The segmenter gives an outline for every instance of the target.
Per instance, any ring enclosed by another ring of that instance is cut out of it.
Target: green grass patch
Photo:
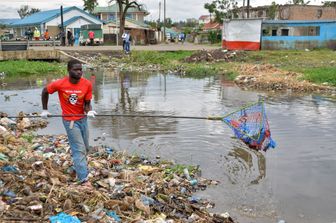
[[[336,67],[321,67],[319,68],[314,68],[307,70],[306,70],[302,73],[304,73],[303,79],[307,80],[311,82],[320,84],[324,83],[328,83],[329,85],[336,86]]]
[[[20,60],[16,60],[14,61],[4,61],[0,62],[0,72],[5,72],[6,76],[10,77],[25,76],[29,76],[45,74],[58,74],[63,75],[67,73],[66,66],[56,62],[49,63],[51,62],[35,61]]]
[[[203,64],[186,64],[184,68],[186,76],[191,77],[198,78],[202,78],[208,76],[212,76],[218,74],[218,69],[214,66]]]
[[[301,51],[297,50],[259,51],[248,51],[245,58],[242,58],[240,61],[255,64],[271,64],[281,69],[286,70],[299,72],[303,72],[307,68],[314,68],[328,66],[336,62],[336,53],[335,51],[323,49],[324,50],[316,50],[307,52],[302,50]]]
[[[235,80],[235,79],[239,74],[235,71],[228,71],[224,73],[224,74],[227,79],[227,80],[231,80],[231,81]]]

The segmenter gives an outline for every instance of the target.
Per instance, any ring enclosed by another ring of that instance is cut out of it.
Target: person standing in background
[[[40,32],[36,26],[33,34],[35,40],[40,40]]]
[[[90,40],[90,45],[93,46],[94,44],[95,33],[91,30],[90,30],[88,34],[88,36]]]
[[[47,28],[46,31],[45,31],[43,36],[44,38],[44,40],[50,40],[50,36]]]
[[[73,35],[71,31],[72,30],[68,30],[67,32],[68,46],[73,46]]]

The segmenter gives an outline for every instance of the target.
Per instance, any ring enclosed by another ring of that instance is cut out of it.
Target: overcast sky
[[[17,12],[18,8],[22,5],[27,5],[44,10],[55,9],[62,5],[65,6],[75,6],[82,7],[84,1],[80,0],[0,0],[0,18],[15,18],[19,17]],[[167,10],[167,16],[173,19],[174,21],[179,20],[184,20],[187,18],[199,18],[200,15],[207,13],[203,6],[206,2],[211,2],[211,0],[166,0]],[[140,2],[145,3],[150,14],[146,19],[149,20],[157,20],[159,16],[159,2],[162,1],[162,11],[163,9],[163,0],[140,0]],[[270,4],[273,0],[250,0],[252,6],[256,6]],[[100,6],[106,6],[108,1],[106,0],[98,0]],[[279,4],[285,4],[290,0],[275,0]],[[311,0],[311,4],[321,4],[322,0]],[[242,0],[237,1],[242,5]],[[163,11],[161,14],[161,19],[163,16]]]

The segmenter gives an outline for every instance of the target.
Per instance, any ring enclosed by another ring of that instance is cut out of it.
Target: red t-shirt
[[[84,114],[84,101],[88,101],[92,99],[92,84],[87,79],[83,78],[80,79],[79,83],[73,84],[69,81],[69,77],[65,77],[47,85],[47,90],[50,95],[57,91],[59,98],[62,110],[62,115],[80,114]],[[78,116],[76,117],[64,117],[65,120],[79,120],[85,116]]]
[[[91,30],[88,34],[88,35],[90,39],[94,39],[94,32],[92,31]]]

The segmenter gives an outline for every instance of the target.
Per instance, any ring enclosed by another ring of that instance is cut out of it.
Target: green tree
[[[84,2],[84,10],[88,11],[88,12],[92,13],[94,9],[98,4],[97,0],[83,0]]]
[[[274,0],[267,10],[267,16],[271,19],[275,19],[276,13],[278,6]]]
[[[215,21],[218,22],[222,23],[223,21],[223,19],[232,18],[237,18],[238,16],[238,2],[235,0],[214,0],[210,3],[208,3],[204,5],[204,8],[208,10],[210,14],[214,14],[215,16]]]
[[[323,6],[330,7],[336,7],[336,2],[334,1],[326,1],[322,2],[323,4]]]
[[[145,23],[149,25],[151,28],[156,29],[158,28],[158,23],[155,21],[145,21]]]
[[[311,1],[299,0],[292,0],[291,3],[295,5],[308,5],[310,2]]]
[[[173,25],[172,19],[170,18],[166,18],[166,23],[165,23],[167,28],[171,28]]]
[[[28,16],[41,11],[40,9],[36,8],[29,8],[29,6],[28,5],[24,5],[20,7],[19,10],[17,10],[18,13],[21,19],[22,19]]]
[[[119,33],[123,33],[125,29],[125,23],[127,11],[131,8],[137,8],[140,10],[144,10],[144,5],[140,4],[135,0],[109,0],[109,3],[117,3],[118,9],[119,7],[120,17],[120,22]]]
[[[210,21],[212,21],[212,16],[214,12],[215,14],[216,7],[216,3],[215,5],[212,1],[212,3],[206,3],[204,6],[204,8],[208,10],[210,15]]]

